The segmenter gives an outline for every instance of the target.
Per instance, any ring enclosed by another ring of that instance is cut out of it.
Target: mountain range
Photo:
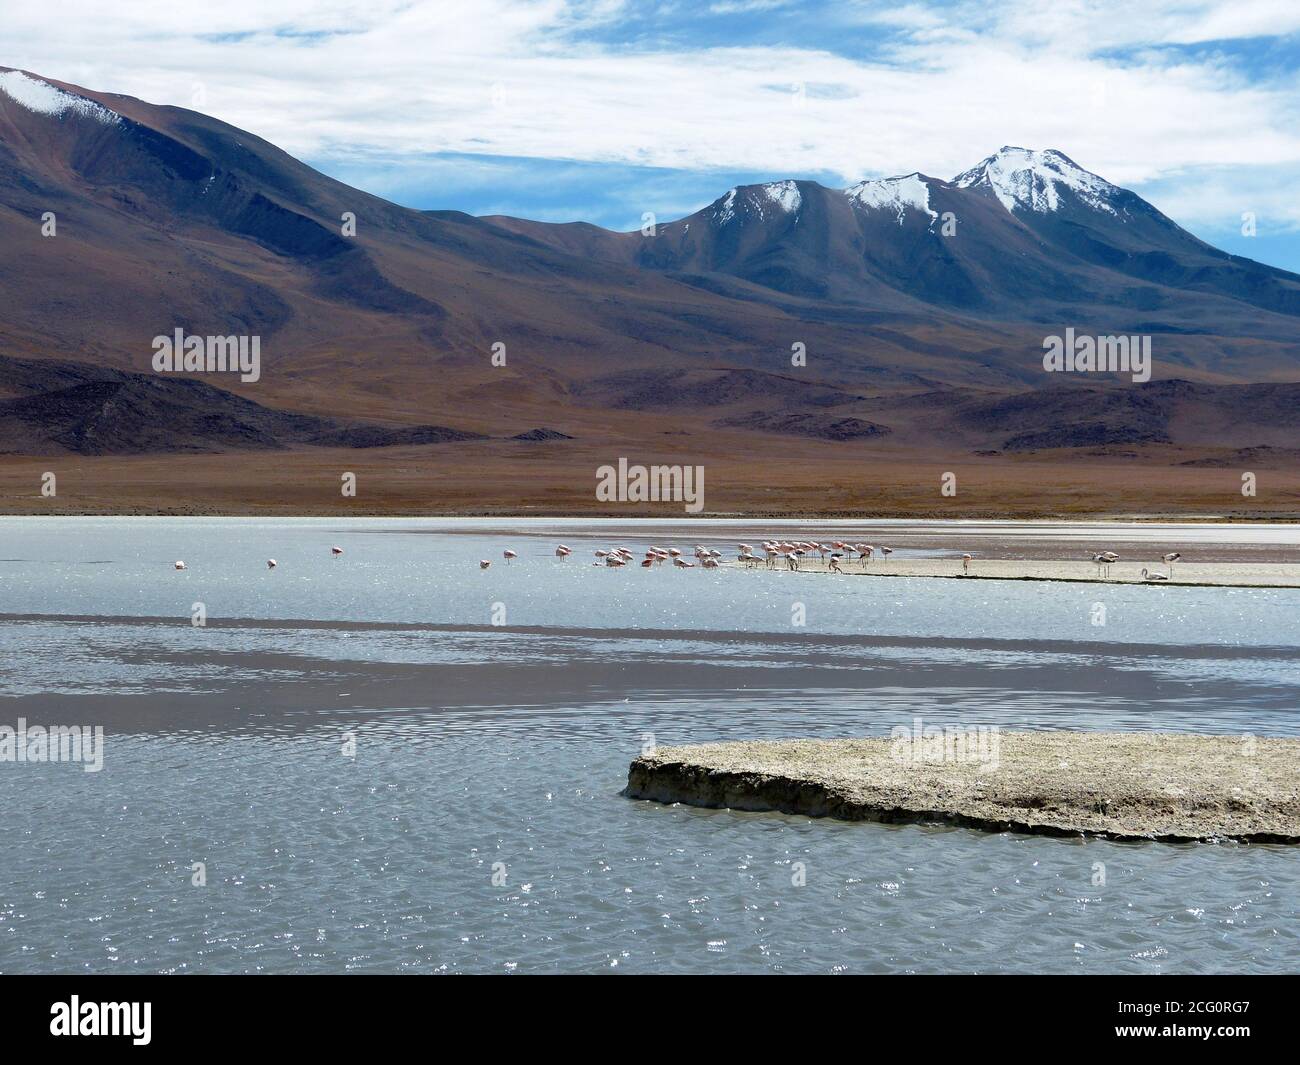
[[[1113,185],[1056,151],[1005,146],[949,181],[916,172],[835,189],[802,179],[735,187],[692,215],[621,234],[597,227],[404,208],[332,180],[258,137],[196,112],[90,90],[24,71],[0,71],[0,453],[110,455],[490,444],[485,461],[586,444],[676,447],[706,458],[717,450],[800,446],[827,449],[930,448],[961,455],[1032,454],[1062,448],[1286,448],[1295,444],[1300,395],[1300,276],[1221,251],[1196,238],[1134,193]],[[1138,385],[1119,375],[1045,374],[1043,340],[1068,328],[1087,334],[1151,336],[1153,381]],[[255,383],[225,373],[162,378],[151,369],[152,339],[179,329],[195,335],[258,335],[263,365]]]

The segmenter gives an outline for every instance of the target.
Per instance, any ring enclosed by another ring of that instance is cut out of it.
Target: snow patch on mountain
[[[120,115],[91,100],[68,92],[18,71],[11,70],[0,73],[0,91],[28,110],[37,113],[60,117],[67,111],[108,124],[120,122]]]
[[[863,181],[845,190],[845,194],[855,203],[869,209],[883,209],[896,214],[898,225],[902,225],[908,209],[923,212],[929,216],[932,224],[939,216],[929,205],[929,188],[918,172],[905,176]]]
[[[988,188],[1010,213],[1020,208],[1042,213],[1053,212],[1061,207],[1061,189],[1068,189],[1087,206],[1118,216],[1113,200],[1119,189],[1098,176],[1083,169],[1063,154],[1053,149],[1041,151],[1005,146],[1000,151],[953,179],[953,184],[961,188],[981,186]]]
[[[768,198],[782,210],[789,214],[798,210],[802,202],[802,197],[795,181],[791,180],[785,180],[766,184],[760,187]]]

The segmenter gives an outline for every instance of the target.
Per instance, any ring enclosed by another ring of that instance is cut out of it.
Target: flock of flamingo
[[[752,544],[739,543],[737,561],[751,568],[761,563],[775,569],[782,558],[789,569],[798,571],[800,560],[815,553],[825,562],[829,556],[829,570],[843,572],[840,561],[849,561],[855,553],[863,569],[878,552],[884,562],[893,552],[893,548],[836,541],[825,543],[807,541],[764,541],[761,546],[762,555],[756,554]],[[694,561],[689,560],[681,549],[650,546],[639,564],[645,569],[671,561],[674,567],[716,569],[723,557],[723,552],[697,544],[693,551]],[[636,561],[633,552],[624,547],[595,550],[595,565],[616,568],[628,565]],[[555,550],[555,557],[565,558],[572,554],[572,549],[561,543]],[[507,565],[518,555],[513,550],[507,550],[502,553]],[[962,556],[964,569],[967,573],[972,556],[967,554]],[[492,561],[484,559],[479,562],[480,569],[487,570]]]

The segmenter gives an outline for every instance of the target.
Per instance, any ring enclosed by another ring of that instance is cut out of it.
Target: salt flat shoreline
[[[839,559],[840,572],[847,576],[937,578],[1072,582],[1102,584],[1150,584],[1164,586],[1270,588],[1300,588],[1300,563],[1261,562],[1245,563],[1218,562],[1210,563],[1178,562],[1171,570],[1163,562],[1146,560],[1123,561],[1112,564],[1106,576],[1092,561],[1075,560],[973,559],[965,570],[961,558],[890,559],[886,562],[876,556],[864,565],[858,559]],[[829,560],[805,557],[798,564],[798,573],[832,573]],[[1164,580],[1149,580],[1141,575],[1142,568],[1169,577]],[[786,559],[776,559],[774,570],[789,572]],[[729,568],[746,568],[748,564],[728,561],[722,564]],[[755,569],[768,568],[761,562]]]
[[[1118,840],[1188,842],[1226,839],[1256,843],[1300,843],[1300,740],[1182,734],[1044,731],[996,733],[945,748],[942,740],[884,738],[726,742],[662,748],[632,761],[624,796],[660,802],[888,823],[939,823],[987,830],[1063,836],[1094,835]]]

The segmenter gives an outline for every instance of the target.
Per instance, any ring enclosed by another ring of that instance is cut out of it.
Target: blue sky
[[[914,171],[949,178],[1006,144],[1060,149],[1087,168],[1139,193],[1196,234],[1226,249],[1300,272],[1300,3],[1290,0],[962,0],[938,3],[861,0],[705,0],[691,3],[644,0],[231,0],[218,6],[189,0],[142,0],[107,10],[89,0],[69,0],[56,20],[28,5],[7,16],[5,63],[83,85],[201,110],[265,137],[335,177],[407,205],[635,228],[646,210],[668,219],[696,210],[736,184],[796,176],[842,187],[862,178]],[[1256,217],[1256,237],[1241,234],[1244,211]]]

